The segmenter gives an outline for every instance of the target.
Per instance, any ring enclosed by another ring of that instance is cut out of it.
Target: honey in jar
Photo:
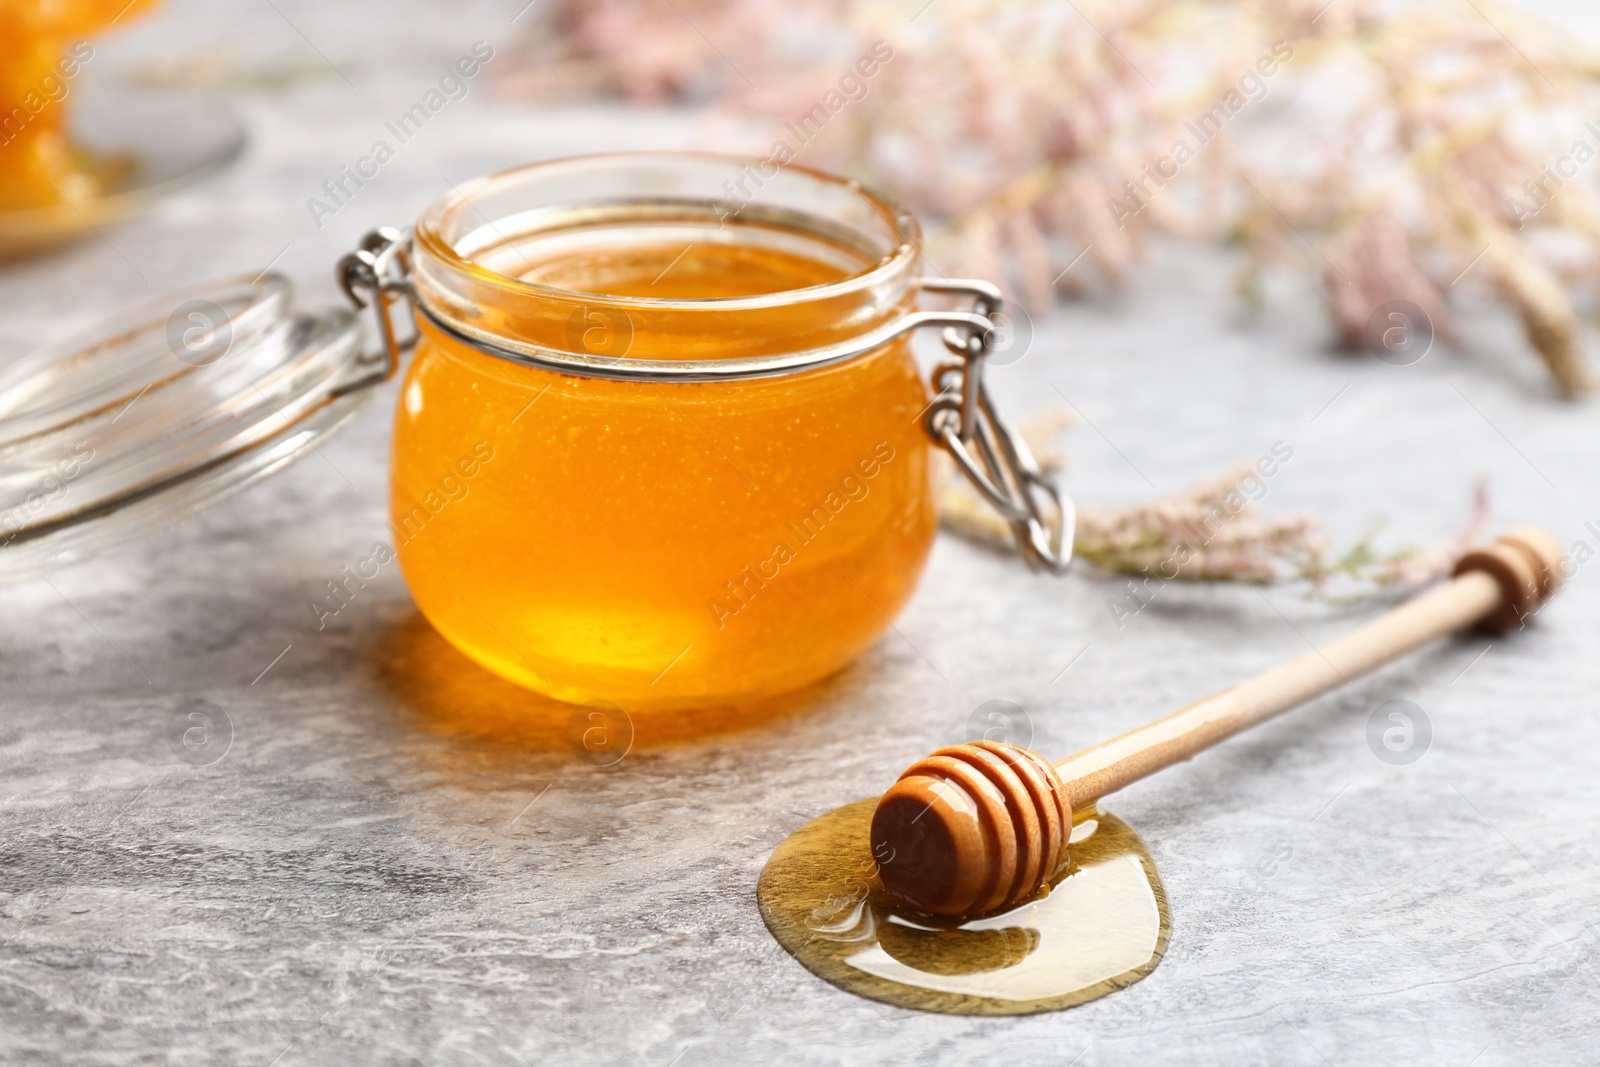
[[[680,381],[659,373],[691,366],[714,376],[723,366],[847,342],[906,312],[916,242],[915,223],[847,182],[795,169],[768,181],[767,197],[731,214],[725,197],[682,195],[738,177],[738,167],[717,157],[605,157],[532,167],[477,183],[431,208],[417,228],[413,274],[421,307],[420,342],[399,394],[392,469],[392,529],[406,580],[422,612],[447,639],[491,671],[564,701],[608,701],[634,711],[747,702],[797,688],[841,669],[873,642],[911,597],[937,528],[928,437],[921,421],[929,396],[904,336],[851,358],[777,373]],[[520,363],[483,351],[484,339],[595,357],[586,374]],[[640,373],[612,377],[619,359]]]

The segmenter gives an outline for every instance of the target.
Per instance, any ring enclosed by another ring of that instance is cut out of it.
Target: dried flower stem
[[[1471,518],[1459,534],[1442,544],[1383,553],[1375,548],[1370,534],[1333,560],[1317,521],[1309,516],[1263,519],[1245,493],[1254,468],[1244,464],[1234,471],[1159,500],[1117,510],[1079,510],[1074,554],[1088,564],[1116,573],[1174,580],[1269,583],[1298,581],[1325,599],[1356,599],[1424,586],[1444,575],[1480,534],[1489,510],[1486,487],[1478,486]],[[959,535],[1003,551],[1013,548],[1012,529],[969,488],[952,462],[943,461],[939,504],[944,527]],[[1058,468],[1060,461],[1050,442],[1071,420],[1063,412],[1052,411],[1023,425],[1022,432],[1041,463]]]

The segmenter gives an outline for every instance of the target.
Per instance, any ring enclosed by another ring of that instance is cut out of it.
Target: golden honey
[[[1147,977],[1161,961],[1170,937],[1170,917],[1164,888],[1145,844],[1124,821],[1091,808],[1075,814],[1069,863],[1045,891],[1011,908],[977,918],[945,919],[908,910],[887,894],[878,881],[868,840],[876,798],[849,804],[804,825],[773,853],[758,884],[758,904],[770,932],[801,964],[821,978],[854,994],[906,1008],[960,1015],[1022,1015],[1067,1008],[1103,997]]]
[[[81,38],[154,8],[156,0],[58,0],[46,3],[11,2],[0,5],[0,212],[47,208],[64,202],[90,199],[100,191],[90,163],[73,147],[67,133],[68,100],[73,81],[94,52]]]
[[[608,379],[522,365],[490,354],[420,316],[421,341],[400,390],[392,467],[392,524],[398,555],[416,603],[440,633],[478,663],[521,685],[573,703],[604,700],[630,711],[732,705],[787,692],[842,669],[880,635],[914,590],[936,530],[927,436],[920,423],[927,392],[904,340],[836,364],[772,376],[701,382]],[[627,220],[580,220],[453,263],[455,292],[429,278],[429,228],[419,226],[419,287],[424,306],[440,306],[462,293],[460,318],[482,334],[649,361],[712,360],[842,338],[904,310],[906,294],[862,308],[851,281],[883,265],[848,243],[763,223],[633,211]]]

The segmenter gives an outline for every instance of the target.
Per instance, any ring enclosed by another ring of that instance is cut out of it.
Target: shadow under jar
[[[920,325],[968,326],[946,344],[984,349],[981,314],[917,312],[920,231],[910,214],[850,182],[813,171],[721,156],[640,154],[588,157],[529,166],[471,182],[425,210],[404,253],[417,320],[417,350],[400,389],[393,445],[391,503],[396,552],[419,609],[452,644],[494,673],[565,702],[607,701],[638,711],[745,703],[796,689],[842,669],[873,642],[912,595],[938,527],[928,412],[961,401],[929,394],[910,351],[909,332]]]

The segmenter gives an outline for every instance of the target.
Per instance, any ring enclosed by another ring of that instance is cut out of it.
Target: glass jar
[[[116,517],[152,518],[224,494],[311,448],[416,349],[397,396],[390,487],[393,546],[418,607],[446,639],[492,672],[566,702],[602,701],[639,711],[740,704],[798,688],[841,669],[873,642],[912,596],[938,526],[932,446],[940,444],[1013,528],[1029,561],[1060,571],[1069,559],[1073,516],[991,404],[980,378],[1001,300],[992,285],[919,278],[920,230],[908,212],[850,182],[804,168],[725,156],[629,153],[541,163],[464,184],[423,211],[412,234],[377,229],[339,263],[338,277],[358,307],[374,308],[379,351],[361,352],[348,314],[292,317],[281,279],[196,291],[162,324],[154,306],[40,356],[11,376],[16,395],[42,398],[0,425],[0,442],[14,445],[0,487],[31,485],[35,467],[67,455],[80,435],[99,459],[74,495],[13,527],[0,547],[0,576],[46,567],[117,540]],[[928,389],[909,343],[919,327],[941,327],[954,360],[938,366]],[[152,391],[164,424],[187,427],[180,451],[151,423],[114,414]],[[243,410],[236,387],[260,381],[265,367],[282,392]],[[920,310],[924,291],[970,296],[974,310]],[[102,368],[90,386],[73,377],[89,352]],[[184,366],[169,374],[168,348]]]
[[[846,666],[879,635],[911,596],[937,529],[928,437],[919,424],[926,392],[904,336],[848,360],[776,374],[703,380],[588,376],[496,358],[471,344],[481,338],[653,364],[727,363],[847,342],[908,313],[919,238],[914,220],[842,180],[791,169],[774,176],[756,203],[733,215],[718,195],[739,169],[722,159],[612,157],[536,165],[466,185],[424,211],[415,231],[413,279],[425,317],[397,407],[392,460],[392,522],[401,567],[418,606],[439,631],[472,659],[515,682],[567,701],[606,700],[641,710],[748,701],[797,688]]]

